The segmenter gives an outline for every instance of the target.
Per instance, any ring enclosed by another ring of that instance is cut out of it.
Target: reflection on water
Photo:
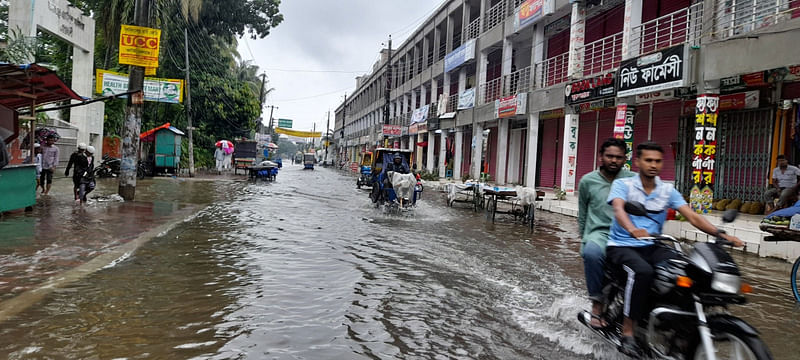
[[[0,352],[12,359],[55,358],[104,359],[199,359],[264,358],[353,359],[357,358],[616,359],[622,357],[578,325],[574,315],[586,305],[581,264],[577,251],[575,219],[544,213],[539,214],[540,225],[532,236],[524,227],[501,222],[492,226],[470,210],[446,207],[431,190],[413,216],[398,218],[376,214],[363,191],[355,190],[354,179],[325,169],[305,172],[294,166],[282,171],[276,183],[204,183],[185,193],[184,202],[199,204],[214,203],[162,236],[97,273],[58,291],[18,317],[3,324],[0,339]],[[757,290],[750,305],[733,310],[761,330],[777,359],[792,359],[800,348],[788,335],[798,333],[797,310],[789,300],[788,265],[773,260],[738,257]],[[162,200],[183,186],[163,181],[141,196],[151,201],[153,211],[168,210],[176,203]]]

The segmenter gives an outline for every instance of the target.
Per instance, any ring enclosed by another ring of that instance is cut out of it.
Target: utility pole
[[[191,104],[190,81],[190,69],[188,49],[188,31],[186,27],[184,30],[185,40],[185,75],[186,97],[186,115],[187,119],[189,164],[189,176],[193,177],[195,173],[195,168],[193,148],[193,126],[191,114]]]
[[[327,119],[325,137],[325,157],[324,161],[327,162],[328,158],[328,148],[330,140],[329,132],[330,114],[330,109],[327,114]]]
[[[279,107],[273,105],[269,105],[270,109],[271,109],[270,113],[269,124],[269,128],[270,138],[272,142],[277,144],[275,137],[274,125],[273,120],[273,113],[274,109]]]
[[[126,201],[133,201],[135,196],[138,163],[139,137],[141,127],[144,96],[142,91],[144,78],[144,68],[139,66],[130,66],[130,75],[128,87],[128,91],[139,91],[128,96],[125,120],[122,139],[122,156],[120,168],[120,177],[118,191],[119,195]],[[141,26],[147,26],[150,0],[135,0],[134,19],[134,25]]]
[[[263,113],[264,92],[265,88],[265,75],[267,74],[262,73],[262,85],[259,96],[261,113]],[[264,130],[263,129],[263,119],[262,117],[262,121],[259,122],[259,130]],[[259,134],[263,133],[261,132],[263,131],[259,131]]]
[[[388,57],[386,75],[385,97],[384,116],[384,124],[389,124],[390,106],[390,99],[392,80],[392,42],[391,35],[389,35],[388,46]]]

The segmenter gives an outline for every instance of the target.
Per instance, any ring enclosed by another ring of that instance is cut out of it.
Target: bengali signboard
[[[428,119],[428,115],[430,110],[430,105],[425,105],[413,111],[410,121],[410,124],[412,124],[424,122]]]
[[[577,165],[576,161],[577,157],[578,129],[578,125],[579,115],[569,115],[565,117],[565,130],[566,138],[564,143],[563,152],[567,166],[562,171],[563,180],[564,186],[563,190],[569,194],[574,193],[575,189],[575,185]]]
[[[685,86],[688,72],[688,65],[686,49],[684,44],[632,59],[623,61],[620,66],[617,82],[617,96],[621,97],[635,95]]]
[[[399,125],[383,125],[382,132],[383,136],[396,137],[398,137],[402,135],[402,127]]]
[[[455,69],[461,65],[471,60],[475,59],[475,39],[470,39],[468,41],[452,51],[452,52],[446,55],[444,61],[444,68],[445,72],[449,72]]]
[[[526,113],[527,97],[527,93],[520,93],[514,96],[505,97],[495,100],[495,118],[502,118],[511,117],[517,115]]]
[[[515,9],[513,24],[515,32],[535,22],[540,19],[545,15],[551,14],[553,11],[553,7],[552,0],[525,0],[519,7]]]
[[[719,100],[718,111],[725,111],[747,109],[755,109],[759,107],[760,101],[760,90],[752,90],[750,91],[724,95],[719,95]],[[684,114],[688,114],[695,112],[696,100],[684,101]]]
[[[632,165],[633,139],[634,129],[635,107],[624,104],[619,104],[616,111],[613,138],[622,139],[626,144],[626,162],[624,166],[626,169],[630,170]]]
[[[138,26],[128,25],[122,25],[120,33],[119,50],[119,58],[118,63],[121,64],[139,66],[149,68],[157,68],[159,59],[159,47],[161,31],[162,30]]]
[[[694,184],[690,192],[690,204],[693,210],[699,213],[708,213],[712,212],[713,188],[715,177],[715,159],[717,142],[716,135],[720,99],[718,95],[707,94],[698,96],[695,108],[695,128],[694,145],[692,155],[692,177]]]
[[[615,84],[615,72],[610,73],[570,83],[565,88],[566,104],[571,105],[597,100],[609,97],[613,97],[616,93]]]
[[[460,93],[458,99],[457,110],[463,110],[473,108],[475,103],[475,88],[470,88]]]
[[[144,98],[145,101],[172,103],[178,103],[182,102],[183,88],[184,81],[180,79],[173,79],[153,78],[145,77],[143,86]],[[96,69],[96,93],[106,96],[120,94],[127,92],[129,79],[127,74],[120,73],[101,69]]]

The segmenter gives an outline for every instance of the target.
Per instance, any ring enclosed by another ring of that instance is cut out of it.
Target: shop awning
[[[33,104],[37,106],[67,100],[74,100],[83,101],[87,99],[81,97],[72,90],[51,70],[37,64],[19,65],[0,63],[0,104],[12,109],[17,109],[29,107]]]

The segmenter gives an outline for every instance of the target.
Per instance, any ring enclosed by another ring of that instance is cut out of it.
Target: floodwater
[[[279,174],[276,183],[214,182],[168,182],[150,187],[140,196],[155,201],[174,191],[183,192],[179,203],[211,204],[125,257],[56,290],[0,326],[0,357],[12,359],[495,359],[622,359],[616,352],[577,323],[576,313],[587,306],[574,218],[540,212],[535,233],[504,218],[494,225],[465,207],[446,208],[440,195],[429,191],[413,216],[399,218],[380,215],[371,208],[366,192],[355,189],[355,179],[329,169],[305,171],[290,165]],[[777,359],[794,359],[800,351],[800,343],[793,339],[800,331],[800,309],[794,303],[788,285],[790,264],[770,259],[736,256],[756,291],[749,304],[732,310],[758,328]]]

